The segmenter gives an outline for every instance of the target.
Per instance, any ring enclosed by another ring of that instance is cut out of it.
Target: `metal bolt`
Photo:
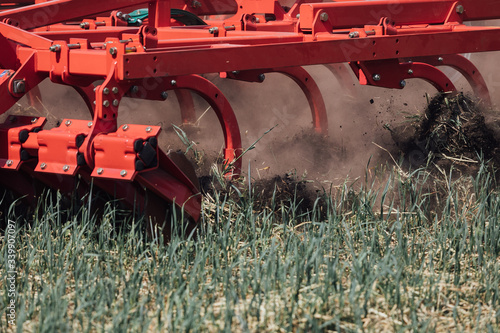
[[[297,14],[296,17],[298,19],[300,19],[300,14]]]
[[[70,126],[72,122],[70,121],[72,120],[66,120],[65,123],[66,126]]]
[[[118,51],[116,47],[113,47],[109,49],[109,53],[114,56],[115,55],[119,52]]]
[[[456,8],[456,12],[459,14],[463,14],[464,13],[464,9],[463,5],[458,5]]]
[[[114,99],[112,103],[113,105],[113,106],[117,107],[119,104],[119,100],[118,99]]]
[[[191,5],[192,8],[200,8],[202,6],[201,2],[197,1],[193,1]]]
[[[67,172],[70,168],[69,165],[64,165],[63,167],[63,171]]]
[[[40,166],[40,167],[43,171],[47,166],[47,164],[45,163],[41,163]]]
[[[166,100],[168,98],[168,94],[167,91],[163,91],[161,94],[161,98],[164,100]]]
[[[38,120],[39,119],[35,117],[31,119],[31,123],[36,123]]]
[[[135,85],[130,88],[131,93],[135,94],[136,93],[139,91],[139,87]]]
[[[240,71],[237,70],[230,72],[234,75],[236,75],[240,74]]]
[[[381,80],[381,76],[378,74],[374,74],[372,78],[373,78],[374,81],[379,81]]]
[[[120,91],[119,90],[118,87],[113,87],[112,90],[113,93],[116,94]]]
[[[359,37],[359,33],[358,31],[354,31],[354,32],[349,33],[349,38],[357,38]]]
[[[404,80],[403,80],[401,82],[400,80],[400,85],[403,89],[406,85],[406,81]]]
[[[320,14],[320,20],[324,22],[328,21],[329,17],[328,13],[324,12]]]
[[[176,86],[177,84],[176,80],[171,80],[171,84],[172,86]]]
[[[103,106],[108,107],[109,107],[110,103],[108,100],[106,100],[103,102]]]
[[[265,74],[261,74],[258,76],[258,80],[261,82],[263,82],[265,79]]]
[[[214,34],[218,33],[219,29],[218,27],[211,27],[213,28],[209,28],[209,30],[208,30],[210,34]]]
[[[6,163],[6,164],[9,168],[13,163],[13,161],[11,160],[7,160]]]
[[[149,133],[152,131],[152,127],[149,126],[146,128],[146,132]]]
[[[26,88],[25,81],[23,80],[14,80],[13,85],[13,91],[15,94],[19,94],[24,93],[26,92]]]
[[[108,95],[110,91],[109,88],[105,87],[103,90],[103,93],[106,95]]]
[[[260,23],[260,18],[256,17],[258,18],[255,18],[255,22],[258,23]]]
[[[127,131],[129,128],[130,127],[126,124],[122,126],[122,130],[125,131]]]
[[[94,99],[93,104],[96,105],[96,101]]]
[[[103,173],[103,169],[102,168],[98,168],[96,172],[97,172],[98,175],[101,175]]]
[[[96,92],[97,88],[98,87],[94,87],[93,90],[93,92]]]
[[[126,170],[122,170],[120,173],[121,176],[124,177],[127,175],[127,171]]]
[[[411,69],[409,69],[408,72],[408,74],[412,75],[413,74],[413,70]]]
[[[53,45],[48,49],[52,52],[60,52],[61,50],[61,45],[57,44]]]
[[[88,122],[87,126],[89,127],[89,128],[93,126],[93,122]]]
[[[88,22],[82,22],[80,25],[81,28],[84,29],[88,29],[90,25]]]
[[[443,57],[439,57],[438,60],[439,62],[443,62],[444,61]]]

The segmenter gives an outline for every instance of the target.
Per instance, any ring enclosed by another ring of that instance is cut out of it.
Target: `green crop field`
[[[500,198],[493,172],[483,164],[473,175],[462,175],[452,167],[435,172],[425,168],[407,173],[397,167],[381,176],[366,177],[324,190],[307,210],[302,207],[300,193],[294,191],[288,199],[278,198],[278,187],[265,203],[258,189],[251,186],[244,191],[228,184],[225,191],[215,190],[205,196],[200,227],[196,235],[183,235],[181,223],[174,223],[172,240],[165,244],[161,238],[148,235],[144,230],[145,220],[134,218],[110,204],[99,220],[84,207],[73,213],[61,210],[57,196],[46,195],[32,215],[17,216],[13,209],[1,218],[15,221],[16,290],[15,309],[17,332],[125,332],[220,332],[461,332],[499,332],[500,322]],[[0,331],[16,331],[8,322],[9,289],[5,267],[8,257],[7,232],[2,232],[0,296]]]

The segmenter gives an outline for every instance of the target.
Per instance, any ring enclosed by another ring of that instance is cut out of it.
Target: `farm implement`
[[[55,0],[50,1],[0,1],[0,113],[5,113],[26,94],[32,99],[39,94],[38,85],[46,79],[75,89],[88,107],[92,120],[62,118],[58,127],[48,128],[44,117],[25,115],[8,115],[0,128],[0,183],[29,198],[37,198],[39,183],[71,195],[75,190],[85,194],[94,186],[162,221],[166,211],[173,204],[196,222],[200,218],[201,197],[197,178],[193,168],[183,154],[163,151],[158,145],[159,125],[118,124],[118,111],[123,98],[163,101],[172,90],[179,101],[183,123],[193,123],[196,119],[191,91],[205,99],[217,115],[224,137],[224,161],[227,178],[240,175],[242,147],[237,115],[224,95],[204,74],[217,72],[223,79],[262,83],[267,73],[281,73],[291,78],[303,91],[310,105],[313,131],[328,135],[327,110],[318,86],[303,66],[323,64],[348,90],[352,85],[351,69],[361,84],[403,90],[408,79],[421,79],[431,83],[439,92],[452,93],[456,91],[454,84],[438,67],[447,66],[456,69],[467,79],[476,95],[485,103],[491,103],[487,85],[472,61],[459,54],[500,50],[500,28],[493,26],[475,26],[467,23],[500,18],[500,2],[493,0],[398,0],[314,2],[298,0],[288,6],[272,0],[161,0],[151,1],[117,0],[95,1]]]

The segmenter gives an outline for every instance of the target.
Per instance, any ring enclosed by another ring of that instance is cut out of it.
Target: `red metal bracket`
[[[455,92],[456,88],[451,81],[445,74],[435,67],[425,63],[413,62],[399,63],[398,59],[391,60],[371,61],[350,63],[351,67],[359,79],[360,84],[396,89],[403,89],[406,85],[406,79],[410,79],[417,78],[422,79],[432,84],[439,92]]]
[[[19,116],[9,116],[7,120],[2,124],[0,126],[0,142],[3,142],[0,146],[0,168],[18,170],[21,162],[27,160],[30,156],[27,150],[23,149],[23,144],[29,140],[30,133],[38,131],[43,127],[47,119],[43,117]]]
[[[64,119],[59,127],[44,131],[38,132],[37,138],[39,147],[38,150],[39,162],[34,171],[60,174],[75,175],[79,166],[84,165],[85,161],[83,155],[79,150],[90,130],[93,123],[85,120]]]
[[[157,138],[162,128],[158,126],[132,125],[123,125],[114,133],[104,133],[96,135],[93,141],[95,167],[92,173],[92,177],[96,177],[127,180],[133,180],[135,176],[140,169],[155,169],[158,165],[157,155],[158,155]]]

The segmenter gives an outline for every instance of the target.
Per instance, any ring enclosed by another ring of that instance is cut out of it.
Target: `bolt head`
[[[106,95],[108,95],[110,91],[109,88],[105,87],[103,90],[103,93]]]
[[[122,170],[120,173],[120,176],[125,177],[127,175],[127,171],[126,170]]]
[[[113,93],[116,94],[120,91],[119,90],[118,87],[113,87],[112,90]]]
[[[378,74],[374,74],[372,78],[373,78],[374,81],[379,81],[381,80],[381,76]]]
[[[103,173],[103,169],[102,168],[98,168],[96,171],[98,175],[101,175]]]
[[[406,82],[407,81],[403,80],[400,82],[400,85],[403,89],[406,85]]]
[[[439,62],[443,62],[444,61],[443,57],[439,57],[438,60]]]
[[[456,12],[459,14],[463,14],[464,13],[464,9],[463,5],[458,5],[456,8]]]
[[[117,99],[113,100],[113,104],[112,102],[113,106],[117,107],[119,105],[119,101],[120,100]]]
[[[63,167],[63,171],[67,172],[70,168],[69,165],[64,165]]]
[[[129,128],[130,127],[126,124],[122,126],[122,130],[125,131],[127,131]]]
[[[13,162],[12,160],[8,160],[7,159],[6,164],[8,167],[12,166]]]
[[[89,128],[93,126],[93,122],[88,122],[87,126],[89,127]]]
[[[40,166],[40,167],[43,171],[47,166],[47,164],[45,163],[41,163]]]
[[[114,56],[115,55],[119,52],[118,51],[116,47],[113,47],[109,49],[109,53]]]
[[[38,120],[39,119],[35,117],[31,119],[31,123],[36,123]]]
[[[297,14],[296,17],[298,19],[300,19],[300,14]]]
[[[263,82],[265,79],[265,74],[261,74],[258,76],[258,80],[261,82]]]
[[[168,98],[168,94],[167,91],[163,91],[161,94],[161,98],[164,100],[166,100]]]
[[[60,52],[61,50],[61,45],[57,44],[50,46],[49,49],[51,52]]]
[[[411,69],[409,69],[408,72],[408,74],[412,75],[413,74],[413,70]]]
[[[152,131],[152,127],[148,126],[147,128],[146,126],[146,132],[149,133]]]
[[[359,32],[355,31],[350,33],[349,34],[349,38],[358,38],[359,36]]]
[[[139,91],[139,87],[135,85],[130,88],[131,93],[135,94],[136,93]]]
[[[103,102],[103,106],[108,107],[109,107],[110,103],[108,100],[106,100]]]
[[[324,12],[320,14],[320,20],[324,22],[328,21],[329,17],[328,13]]]
[[[171,80],[171,84],[172,86],[176,86],[177,84],[176,80]]]
[[[66,126],[70,126],[72,122],[70,121],[72,120],[66,120],[65,123]]]

